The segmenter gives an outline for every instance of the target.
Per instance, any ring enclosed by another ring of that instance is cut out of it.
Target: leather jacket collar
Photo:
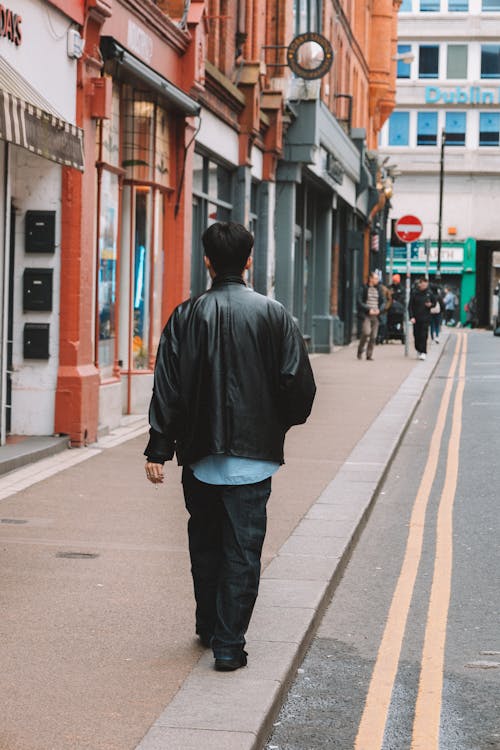
[[[220,274],[215,277],[212,282],[212,287],[218,286],[224,283],[238,283],[246,286],[246,282],[244,280],[240,275],[234,274]]]

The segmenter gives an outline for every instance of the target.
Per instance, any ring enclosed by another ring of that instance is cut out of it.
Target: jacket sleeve
[[[172,459],[174,454],[178,420],[180,412],[179,361],[179,315],[177,309],[172,315],[164,329],[160,339],[155,366],[153,392],[149,410],[150,436],[149,441],[144,453],[150,461],[161,463]]]
[[[364,301],[366,288],[363,285],[359,290],[357,297],[357,310],[360,314],[369,312],[369,305]]]
[[[408,306],[408,310],[409,318],[415,317],[414,316],[414,298],[413,291],[410,295]]]
[[[283,324],[283,335],[280,364],[280,410],[282,419],[287,430],[292,426],[304,423],[310,414],[316,391],[316,386],[306,347],[301,333],[289,314],[285,312]]]

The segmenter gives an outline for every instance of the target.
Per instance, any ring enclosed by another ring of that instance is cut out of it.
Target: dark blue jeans
[[[261,553],[266,531],[266,506],[271,490],[271,478],[258,483],[241,485],[211,485],[198,481],[189,467],[184,467],[182,479],[186,507],[190,515],[188,523],[189,546],[196,604],[196,632],[204,635],[213,634],[212,646],[215,658],[234,657],[240,654],[245,642],[245,637],[257,596],[260,578]]]

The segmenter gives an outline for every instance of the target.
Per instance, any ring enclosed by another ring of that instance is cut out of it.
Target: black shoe
[[[243,651],[239,655],[233,658],[215,658],[215,671],[234,671],[238,669],[247,665],[247,652]]]

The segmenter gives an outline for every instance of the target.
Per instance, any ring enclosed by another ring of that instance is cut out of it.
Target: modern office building
[[[476,293],[478,299],[481,323],[486,326],[490,322],[493,290],[500,274],[500,226],[497,218],[500,179],[500,0],[403,0],[399,15],[396,108],[381,132],[380,148],[393,172],[401,172],[396,181],[391,216],[396,219],[406,214],[416,215],[424,224],[422,239],[430,238],[431,244],[429,269],[432,276],[436,271],[439,244],[443,283],[450,284],[460,298],[462,320],[467,300]],[[413,247],[412,274],[425,270],[425,253],[421,242]],[[392,251],[395,271],[404,268],[403,250],[397,248]],[[440,221],[440,195],[442,199]]]

